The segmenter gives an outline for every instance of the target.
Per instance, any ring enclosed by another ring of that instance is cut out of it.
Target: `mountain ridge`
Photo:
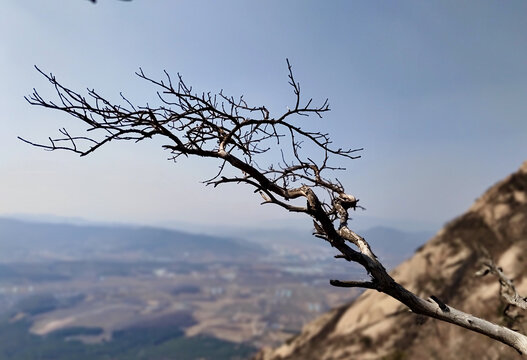
[[[134,260],[139,257],[157,259],[165,258],[171,261],[183,258],[189,260],[207,257],[260,256],[266,253],[265,249],[253,243],[227,237],[196,234],[181,231],[145,226],[105,225],[83,224],[71,224],[36,222],[0,217],[0,262],[20,262],[50,260],[84,260],[105,258]]]
[[[527,161],[518,170],[490,188],[462,215],[451,221],[409,259],[401,264],[392,272],[392,276],[403,286],[425,298],[434,295],[456,308],[497,323],[507,325],[509,320],[502,314],[505,305],[499,296],[499,282],[493,277],[479,278],[474,277],[483,255],[481,249],[485,248],[496,262],[514,282],[520,294],[527,294],[527,276],[524,271],[527,263],[527,225]],[[352,303],[330,311],[306,326],[300,334],[285,344],[275,349],[264,349],[253,359],[264,360],[275,360],[318,359],[322,360],[357,359],[514,359],[521,358],[515,351],[502,344],[483,336],[452,325],[411,314],[405,306],[384,294],[368,290]],[[527,327],[522,323],[514,325],[525,334]]]

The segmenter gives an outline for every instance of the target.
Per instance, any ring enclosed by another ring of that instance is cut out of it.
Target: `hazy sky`
[[[0,16],[1,68],[0,214],[49,214],[115,222],[154,224],[184,223],[282,226],[298,219],[276,208],[258,206],[261,199],[249,190],[230,185],[219,189],[206,188],[198,182],[215,173],[216,164],[195,158],[171,164],[157,142],[138,144],[113,143],[85,159],[70,153],[50,153],[21,143],[15,136],[44,141],[62,127],[77,129],[76,123],[64,115],[28,105],[23,99],[35,86],[42,94],[51,94],[49,85],[33,68],[33,64],[53,73],[64,83],[76,89],[95,88],[116,101],[121,90],[139,105],[151,100],[154,88],[134,77],[139,66],[154,77],[161,77],[163,68],[173,74],[180,72],[197,91],[224,91],[233,95],[244,94],[248,102],[269,107],[274,114],[285,110],[294,100],[287,81],[285,58],[289,58],[306,97],[322,101],[328,96],[332,110],[318,126],[332,134],[337,147],[365,147],[360,160],[342,162],[348,171],[337,174],[348,190],[359,198],[368,211],[357,213],[356,224],[382,224],[434,229],[467,209],[474,200],[492,184],[518,168],[527,157],[527,2],[523,1],[263,1],[253,1],[101,0],[95,5],[86,0],[3,0]]]

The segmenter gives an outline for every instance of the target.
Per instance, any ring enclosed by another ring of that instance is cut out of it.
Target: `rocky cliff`
[[[527,161],[519,170],[492,187],[463,215],[451,221],[409,259],[396,268],[392,274],[395,279],[410,290],[425,298],[433,294],[455,308],[503,325],[510,325],[509,320],[503,313],[505,305],[499,295],[499,284],[495,276],[475,277],[474,273],[481,268],[480,263],[482,257],[481,248],[486,248],[494,260],[514,282],[519,293],[527,296]],[[258,360],[285,360],[304,359],[330,360],[347,359],[517,359],[522,358],[514,350],[484,336],[453,325],[422,317],[409,312],[406,307],[386,295],[371,290],[364,293],[352,304],[335,309],[305,326],[301,333],[277,349],[264,349],[254,358]],[[513,324],[514,328],[527,334],[527,322]]]

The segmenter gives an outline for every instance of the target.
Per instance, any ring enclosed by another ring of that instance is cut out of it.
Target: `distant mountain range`
[[[181,260],[202,262],[212,259],[217,260],[221,258],[259,257],[283,252],[308,255],[319,254],[332,261],[332,249],[321,240],[313,237],[309,228],[302,231],[295,229],[231,229],[220,236],[197,234],[170,229],[151,227],[124,225],[102,225],[79,219],[74,221],[51,217],[0,218],[0,262],[27,262],[38,261],[106,259],[111,260]],[[415,250],[434,234],[430,232],[409,232],[387,227],[374,227],[359,233],[369,240],[377,254],[388,267],[393,267],[412,255]]]
[[[250,242],[225,237],[195,234],[159,228],[109,225],[79,225],[52,223],[31,222],[5,218],[0,218],[0,262],[19,262],[69,260],[90,260],[94,259],[123,260],[173,260],[184,259],[188,261],[204,262],[210,259],[251,257],[266,255],[266,250],[258,245]]]

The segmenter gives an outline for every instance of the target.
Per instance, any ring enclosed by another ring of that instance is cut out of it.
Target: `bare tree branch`
[[[330,280],[330,284],[333,286],[337,287],[352,288],[356,287],[361,288],[377,289],[377,288],[374,282],[370,281],[346,281],[334,280]]]
[[[491,274],[497,277],[500,285],[500,296],[505,301],[506,305],[502,313],[507,320],[507,325],[511,327],[517,324],[520,319],[524,318],[524,315],[520,312],[527,309],[527,298],[520,295],[517,291],[513,283],[513,280],[506,276],[502,268],[497,266],[486,248],[479,247],[483,257],[480,261],[482,268],[474,274],[477,276],[482,277]]]
[[[486,335],[512,347],[523,353],[527,352],[527,337],[509,329],[486,321],[452,308],[433,295],[428,300],[422,299],[395,282],[375,255],[367,241],[348,227],[349,211],[358,208],[358,199],[346,191],[342,183],[328,177],[330,173],[343,168],[330,165],[334,159],[357,159],[359,149],[344,149],[333,146],[327,133],[303,128],[305,116],[313,115],[321,119],[329,110],[328,99],[315,106],[312,99],[305,101],[301,95],[300,84],[295,80],[291,64],[287,61],[289,83],[294,93],[294,106],[276,117],[264,106],[251,106],[241,97],[236,98],[222,93],[197,93],[185,83],[179,73],[175,82],[166,71],[164,80],[157,80],[150,77],[140,68],[136,75],[157,88],[158,106],[136,106],[121,94],[124,104],[114,104],[93,89],[88,89],[86,97],[64,86],[52,75],[37,69],[54,87],[57,98],[56,102],[42,98],[36,89],[26,100],[31,104],[60,111],[76,118],[85,124],[89,136],[73,136],[65,129],[61,129],[59,138],[50,138],[47,145],[23,139],[27,143],[49,150],[68,150],[86,156],[111,141],[142,141],[156,136],[167,142],[162,147],[170,153],[169,159],[175,161],[180,155],[216,158],[220,164],[218,172],[204,183],[215,187],[227,183],[244,184],[251,187],[263,197],[263,204],[274,204],[288,211],[304,213],[313,219],[314,235],[326,241],[340,253],[337,257],[360,264],[370,276],[370,281],[348,281],[330,280],[333,286],[373,289],[391,296],[407,306],[415,313],[446,321]],[[273,161],[263,154],[277,147],[281,153],[281,159]],[[503,282],[511,289],[512,283]]]
[[[509,304],[520,308],[524,310],[527,309],[527,297],[519,295],[513,283],[513,280],[509,279],[504,273],[502,268],[496,265],[489,253],[485,248],[481,248],[484,257],[481,261],[482,269],[475,273],[476,276],[486,276],[487,274],[491,274],[497,277],[499,281],[500,287],[500,294],[505,301]]]

